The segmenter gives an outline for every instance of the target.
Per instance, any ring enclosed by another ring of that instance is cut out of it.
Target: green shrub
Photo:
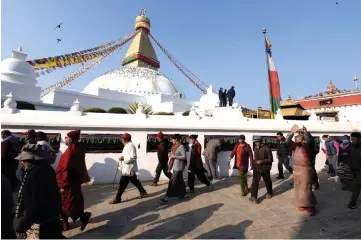
[[[35,110],[35,106],[32,104],[28,102],[22,101],[17,101],[17,109],[24,110]]]
[[[84,112],[97,113],[105,113],[107,112],[103,109],[99,108],[87,108],[89,109],[84,109]]]
[[[190,111],[186,111],[184,112],[183,112],[182,116],[189,116]]]
[[[155,115],[173,115],[175,114],[171,112],[167,113],[169,112],[159,112],[152,114]]]
[[[117,107],[112,107],[114,108],[110,108],[108,111],[108,113],[123,114],[127,114],[127,111],[125,109]]]

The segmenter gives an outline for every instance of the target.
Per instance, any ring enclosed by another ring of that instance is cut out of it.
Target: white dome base
[[[123,67],[114,69],[102,75],[91,82],[83,91],[83,93],[98,95],[98,89],[101,88],[120,92],[142,96],[147,96],[155,94],[161,94],[182,97],[183,99],[184,95],[176,87],[174,83],[170,79],[166,77],[162,74],[154,70],[148,68],[138,67]]]

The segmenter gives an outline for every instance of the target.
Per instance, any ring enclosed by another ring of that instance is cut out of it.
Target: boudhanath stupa
[[[128,108],[130,103],[141,102],[152,107],[152,112],[170,112],[174,113],[188,111],[191,107],[204,108],[211,108],[219,105],[218,96],[212,88],[207,86],[208,97],[203,96],[201,101],[193,101],[186,99],[186,95],[178,89],[174,81],[158,71],[160,67],[160,63],[150,40],[150,20],[143,9],[140,15],[136,17],[135,28],[136,33],[131,44],[128,49],[122,62],[122,66],[111,70],[103,74],[92,81],[80,92],[64,90],[59,87],[55,87],[43,94],[41,89],[37,84],[37,76],[33,67],[26,60],[27,54],[22,51],[21,46],[17,51],[13,51],[12,58],[6,59],[0,63],[1,95],[2,104],[6,99],[8,94],[11,93],[14,100],[21,101],[26,101],[35,105],[37,110],[68,111],[74,101],[78,100],[81,104],[83,108],[101,108],[105,110],[115,107]]]

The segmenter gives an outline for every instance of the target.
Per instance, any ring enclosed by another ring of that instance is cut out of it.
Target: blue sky
[[[11,56],[11,51],[21,45],[28,55],[28,59],[54,56],[94,47],[122,37],[134,31],[134,19],[144,7],[152,25],[152,34],[182,63],[203,81],[217,88],[235,86],[237,102],[252,108],[260,106],[268,109],[269,103],[267,72],[262,28],[267,27],[268,36],[273,44],[273,57],[279,73],[281,88],[281,94],[284,101],[289,94],[294,98],[317,93],[325,89],[331,79],[339,89],[354,89],[353,75],[361,76],[361,0],[337,0],[339,4],[332,0],[256,0],[198,1],[186,0],[178,1],[156,0],[130,1],[110,0],[94,1],[84,0],[60,1],[38,0],[3,0],[2,5],[2,59]],[[158,47],[154,46],[161,64],[160,72],[171,78],[190,100],[198,100],[201,95],[198,89],[192,85],[166,57]],[[89,82],[108,70],[119,67],[129,43],[119,53],[111,56],[69,85],[64,89],[82,91]],[[64,69],[60,69],[38,79],[40,86],[45,87],[65,77],[82,66],[75,66]],[[64,22],[61,29],[53,30],[59,22]],[[64,42],[57,44],[56,38],[61,38]]]

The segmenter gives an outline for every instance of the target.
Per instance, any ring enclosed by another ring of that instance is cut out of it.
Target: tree
[[[156,112],[158,113],[153,113],[153,115],[174,115],[174,113],[172,112]]]
[[[16,101],[17,103],[17,109],[22,110],[35,110],[35,106],[32,104],[28,102],[22,101]]]
[[[139,108],[139,103],[130,103],[129,106],[129,108],[125,110],[129,113],[127,114],[135,114],[137,109]],[[148,105],[145,105],[143,106],[144,114],[148,114],[146,115],[152,114],[152,107]]]
[[[83,112],[98,113],[106,113],[106,111],[104,109],[100,108],[88,108],[83,110],[85,111]]]
[[[182,116],[189,116],[190,111],[186,111],[184,112],[183,112]]]

